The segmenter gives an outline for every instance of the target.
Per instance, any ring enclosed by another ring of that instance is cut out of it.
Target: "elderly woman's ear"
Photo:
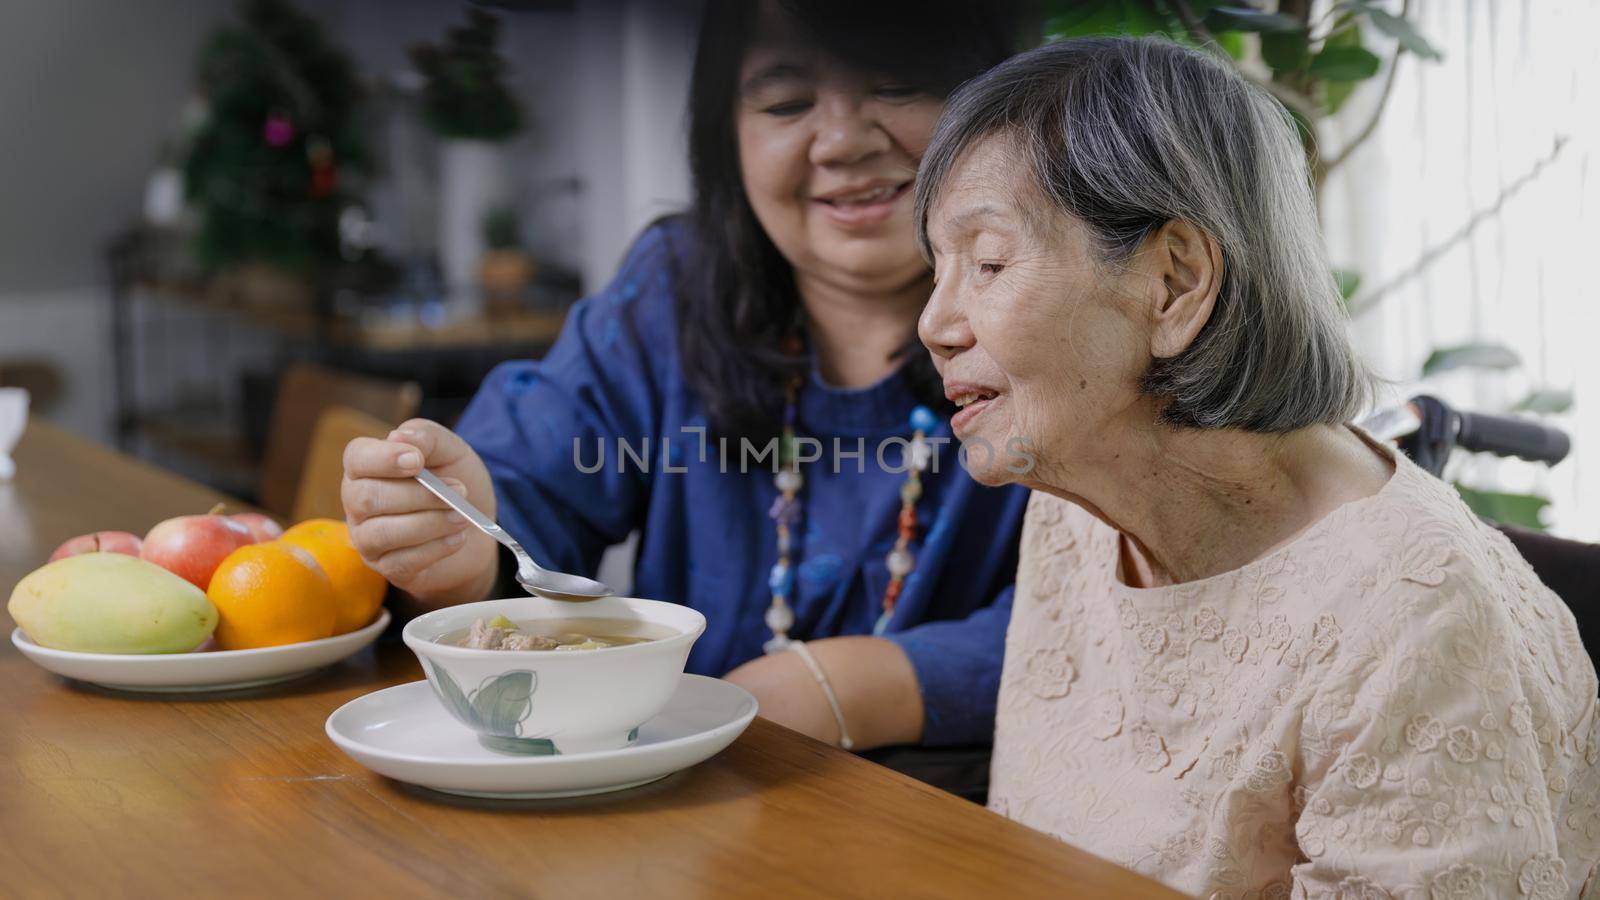
[[[1152,314],[1151,353],[1154,358],[1169,358],[1178,356],[1190,346],[1211,316],[1221,284],[1223,267],[1220,245],[1213,237],[1191,224],[1173,219],[1157,230],[1147,242],[1146,252],[1150,254],[1149,265],[1154,276]]]

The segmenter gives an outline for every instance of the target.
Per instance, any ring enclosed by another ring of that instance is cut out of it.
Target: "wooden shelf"
[[[260,472],[261,448],[250,445],[220,410],[210,411],[183,409],[143,415],[128,423],[129,432],[146,457],[168,468],[187,472],[197,480],[237,496],[254,496]]]
[[[325,339],[334,344],[368,351],[391,352],[550,344],[559,334],[565,319],[565,309],[524,309],[524,310],[452,320],[433,326],[415,322],[373,323],[334,315],[326,323]],[[302,296],[280,290],[273,292],[276,300],[242,290],[236,282],[200,284],[139,279],[134,286],[149,295],[215,312],[225,312],[246,318],[255,325],[289,337],[309,339],[316,336],[323,323],[313,309],[308,291]]]
[[[501,315],[458,320],[434,327],[411,323],[387,325],[358,323],[347,320],[336,320],[332,337],[335,342],[377,351],[398,351],[420,349],[446,349],[500,345],[546,345],[553,342],[559,334],[565,319],[565,310],[529,310]]]

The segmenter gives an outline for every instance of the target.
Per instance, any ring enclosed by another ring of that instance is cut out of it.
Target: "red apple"
[[[254,542],[258,543],[273,540],[281,536],[284,532],[283,527],[273,519],[265,514],[249,512],[245,513],[232,514],[229,518],[244,525],[251,533]]]
[[[212,575],[221,562],[235,549],[255,543],[249,527],[227,516],[212,514],[176,517],[157,524],[145,537],[141,558],[164,568],[196,585],[203,591],[207,589]]]
[[[141,552],[142,542],[138,536],[124,531],[101,531],[72,538],[60,545],[50,556],[48,561],[53,562],[63,558],[94,552],[111,552],[134,556],[139,556]]]

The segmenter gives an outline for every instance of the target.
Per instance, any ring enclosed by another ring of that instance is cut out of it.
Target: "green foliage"
[[[1374,77],[1381,68],[1381,59],[1362,43],[1363,23],[1395,39],[1401,48],[1429,61],[1440,59],[1440,53],[1405,20],[1383,8],[1376,0],[1336,0],[1324,21],[1312,21],[1309,10],[1299,14],[1271,11],[1250,3],[1209,0],[1046,0],[1045,36],[1047,40],[1101,34],[1163,34],[1188,45],[1205,45],[1207,35],[1237,61],[1246,55],[1246,35],[1254,36],[1277,95],[1304,97],[1302,104],[1287,103],[1310,141],[1316,124],[1307,117],[1311,111],[1321,116],[1337,112],[1359,84]]]
[[[1425,377],[1464,367],[1504,370],[1519,366],[1522,360],[1514,351],[1500,343],[1469,343],[1449,347],[1434,349],[1423,363],[1421,375]]]
[[[1539,531],[1546,530],[1540,514],[1551,504],[1548,499],[1532,495],[1516,494],[1474,489],[1458,483],[1453,483],[1455,488],[1475,514],[1495,522],[1519,526]]]
[[[1195,45],[1199,43],[1189,32],[1178,15],[1170,7],[1150,3],[1145,0],[1058,0],[1048,5],[1044,29],[1045,41],[1099,35],[1127,35],[1162,34],[1180,42]],[[1242,58],[1245,44],[1240,33],[1226,32],[1215,36],[1222,49],[1235,59]],[[1218,4],[1220,0],[1190,3],[1199,16]]]
[[[1347,47],[1325,47],[1311,59],[1308,69],[1309,74],[1321,78],[1325,81],[1348,82],[1362,81],[1376,75],[1381,65],[1380,59],[1370,51],[1360,46]]]
[[[1361,275],[1354,270],[1341,268],[1333,268],[1333,275],[1341,297],[1347,304],[1359,288],[1361,281]]]
[[[1533,391],[1510,408],[1514,412],[1527,412],[1539,414],[1557,414],[1569,411],[1574,403],[1574,394],[1572,390],[1553,389],[1547,388]]]
[[[1363,79],[1351,80],[1325,79],[1313,88],[1313,92],[1323,111],[1329,115],[1335,114],[1360,84]],[[1346,21],[1331,32],[1323,43],[1323,52],[1341,48],[1361,48],[1361,34],[1358,25],[1352,21]],[[1307,68],[1311,65],[1311,59],[1309,51],[1302,65]]]
[[[1318,99],[1325,111],[1330,115],[1338,112],[1360,83],[1359,81],[1329,81],[1322,84]]]
[[[1063,38],[1107,34],[1131,34],[1168,33],[1173,23],[1165,17],[1157,15],[1149,6],[1138,0],[1108,0],[1101,2],[1058,4],[1059,10],[1048,16],[1044,28],[1047,40],[1058,40]]]
[[[507,65],[497,51],[501,23],[497,18],[476,8],[469,8],[467,25],[450,29],[444,44],[418,44],[409,51],[413,62],[426,79],[423,107],[424,118],[436,132],[445,137],[487,140],[505,140],[522,129],[522,111],[503,81]]]
[[[1263,33],[1260,38],[1260,44],[1263,61],[1272,69],[1279,72],[1297,72],[1305,68],[1310,61],[1309,38],[1306,32],[1298,30],[1294,31]]]
[[[1378,28],[1399,41],[1402,46],[1419,57],[1431,61],[1443,60],[1442,54],[1435,48],[1407,21],[1368,3],[1364,3],[1360,6],[1366,11],[1372,23]]]
[[[348,198],[342,186],[366,166],[366,153],[354,116],[357,88],[349,60],[325,35],[320,25],[284,0],[247,0],[240,7],[240,21],[217,30],[204,45],[197,60],[197,84],[209,107],[204,121],[193,134],[182,162],[187,196],[201,216],[195,251],[208,268],[261,260],[296,272],[339,261],[338,217]]]
[[[1246,6],[1218,6],[1205,13],[1205,24],[1212,31],[1238,31],[1264,33],[1291,33],[1303,30],[1305,24],[1291,15],[1262,12]]]

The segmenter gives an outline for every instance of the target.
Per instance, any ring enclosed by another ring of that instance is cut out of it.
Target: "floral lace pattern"
[[[1595,672],[1567,607],[1536,579],[1508,541],[1473,517],[1448,488],[1398,457],[1395,474],[1378,494],[1338,509],[1285,547],[1240,569],[1193,583],[1148,590],[1128,589],[1117,576],[1118,535],[1067,501],[1036,493],[1029,507],[999,702],[991,792],[994,810],[1200,897],[1477,898],[1600,898],[1600,719]]]

